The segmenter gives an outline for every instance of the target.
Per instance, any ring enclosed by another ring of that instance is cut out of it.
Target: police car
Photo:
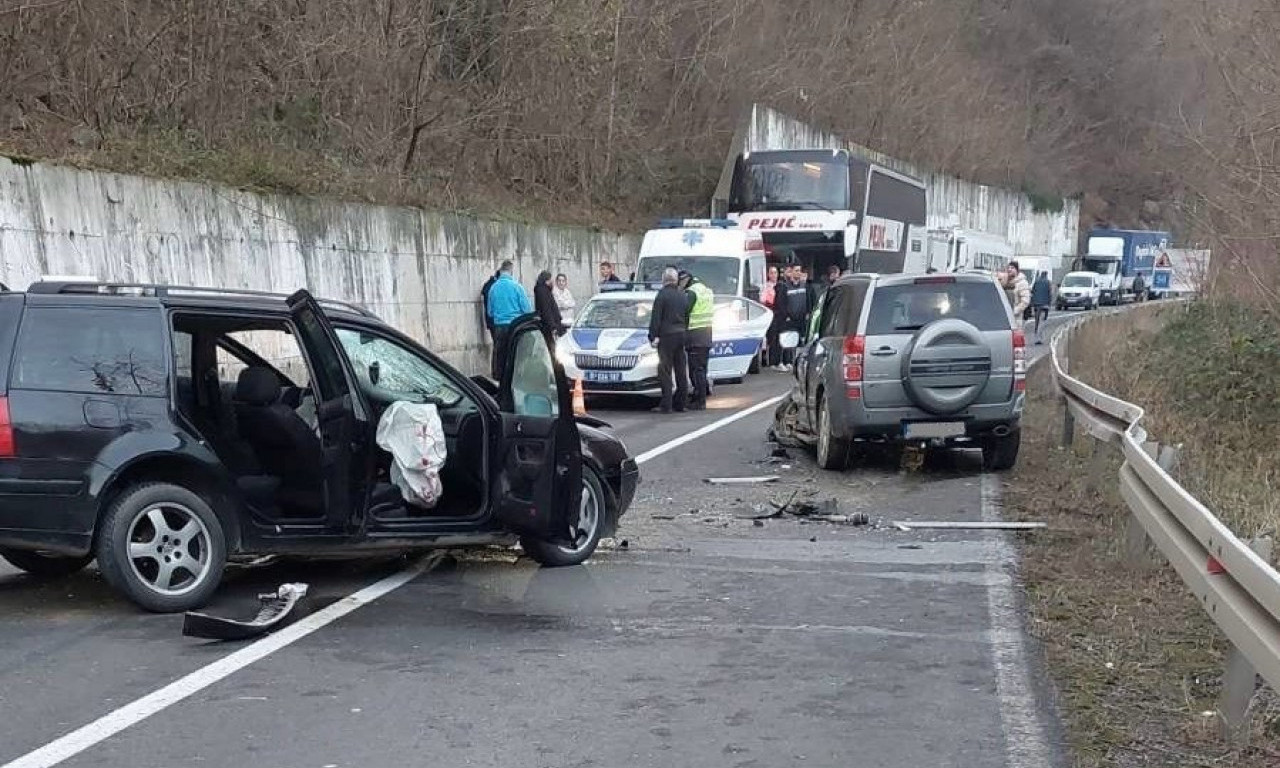
[[[629,283],[623,289],[598,294],[588,301],[567,333],[557,341],[557,356],[570,379],[581,379],[586,394],[630,394],[658,397],[661,393],[657,376],[658,354],[648,340],[649,319],[656,294],[656,284]],[[710,351],[708,376],[714,383],[738,380],[745,376],[762,344],[773,314],[759,303],[743,297],[717,296],[713,330],[713,345]]]

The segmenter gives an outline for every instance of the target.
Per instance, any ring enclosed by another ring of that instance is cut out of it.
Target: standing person
[[[709,355],[713,340],[712,326],[714,314],[714,294],[709,288],[689,272],[681,270],[678,274],[679,284],[689,297],[689,312],[685,345],[687,354],[691,391],[690,410],[705,410],[710,390],[708,375]]]
[[[1017,261],[1011,261],[1006,269],[1006,276],[1005,287],[1009,292],[1015,320],[1015,327],[1022,327],[1027,310],[1030,306],[1031,296],[1030,286],[1025,277],[1021,272]]]
[[[1036,280],[1031,289],[1031,304],[1033,311],[1035,342],[1036,346],[1043,344],[1042,323],[1047,319],[1052,301],[1052,287],[1047,273],[1042,271],[1037,276]]]
[[[779,333],[792,331],[803,337],[808,316],[812,308],[810,289],[803,279],[803,273],[799,265],[790,265],[787,270],[787,278],[778,290],[777,303],[783,318]],[[783,350],[783,359],[777,369],[785,372],[791,370],[794,349]]]
[[[841,268],[839,264],[833,263],[828,266],[827,275],[827,283],[828,287],[832,286],[838,281],[842,274]]]
[[[659,410],[663,413],[680,412],[685,410],[688,393],[688,382],[685,346],[688,323],[689,302],[687,296],[678,286],[678,274],[675,268],[667,267],[662,274],[663,286],[655,298],[651,313],[648,336],[650,343],[656,346],[659,358],[658,367],[658,376],[662,394]]]
[[[488,309],[488,297],[491,287],[497,280],[501,274],[500,270],[495,270],[493,274],[484,283],[480,292],[481,300],[481,312],[483,316],[485,326],[490,336],[491,343],[495,343],[494,328]]]
[[[567,276],[563,273],[556,275],[553,291],[553,296],[561,314],[563,327],[567,330],[568,326],[573,322],[576,312],[576,300],[569,288]]]
[[[563,334],[562,316],[553,294],[553,280],[551,271],[543,270],[539,274],[534,287],[534,307],[539,316],[543,332],[547,338],[549,346],[554,346],[554,339]]]
[[[599,267],[599,271],[600,283],[619,283],[623,281],[615,274],[613,265],[607,261],[603,261]]]
[[[1135,302],[1141,302],[1145,300],[1146,296],[1146,287],[1144,277],[1140,274],[1136,274],[1133,283],[1133,287]]]
[[[761,303],[773,312],[770,325],[766,333],[764,367],[775,367],[781,364],[781,353],[778,336],[781,320],[776,299],[779,286],[779,271],[776,265],[768,265],[766,275],[766,281],[761,296]]]
[[[493,327],[494,343],[492,362],[492,373],[495,381],[500,381],[503,370],[505,347],[511,323],[520,317],[533,311],[527,294],[513,276],[513,261],[505,260],[502,264],[497,278],[490,287],[487,297],[487,313]]]

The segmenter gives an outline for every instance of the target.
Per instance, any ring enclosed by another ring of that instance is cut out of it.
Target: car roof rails
[[[169,298],[234,297],[269,299],[284,301],[288,298],[285,294],[247,289],[232,289],[189,286],[176,286],[142,283],[92,282],[77,280],[57,280],[33,283],[28,289],[29,294],[63,295],[142,296],[151,296],[163,299]],[[364,308],[352,303],[329,299],[316,298],[316,302],[322,306],[341,310],[372,318],[377,317]]]

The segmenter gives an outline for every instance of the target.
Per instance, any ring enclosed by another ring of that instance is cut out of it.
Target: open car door
[[[336,333],[317,302],[307,290],[299,290],[287,299],[299,336],[298,340],[311,362],[312,387],[316,401],[318,429],[321,434],[323,493],[328,527],[350,532],[363,525],[365,490],[365,470],[362,458],[367,453],[368,419],[361,402],[352,390],[351,384],[354,380]]]
[[[555,361],[535,315],[530,314],[513,322],[506,337],[498,400],[501,412],[501,439],[494,445],[498,455],[493,463],[497,470],[492,484],[495,514],[500,522],[514,532],[557,543],[571,543],[577,539],[577,521],[582,491],[582,460],[580,439],[572,408],[572,395],[562,367]]]

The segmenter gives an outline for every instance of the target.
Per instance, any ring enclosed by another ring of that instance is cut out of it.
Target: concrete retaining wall
[[[45,274],[93,275],[104,280],[165,283],[289,292],[305,286],[318,295],[359,303],[468,372],[486,371],[486,344],[477,297],[482,284],[504,258],[516,261],[518,280],[529,289],[541,269],[566,273],[580,305],[593,294],[598,262],[605,260],[622,263],[624,276],[634,262],[640,238],[577,228],[494,221],[410,208],[376,206],[323,199],[252,193],[210,184],[163,180],[0,159],[0,281],[18,290]]]
[[[927,187],[928,227],[933,228],[958,227],[1001,235],[1012,243],[1017,255],[1027,257],[1072,258],[1077,252],[1080,207],[1077,199],[1067,199],[1060,213],[1034,212],[1029,196],[1019,191],[979,184],[926,170],[826,132],[769,108],[754,104],[739,126],[716,192],[716,199],[727,199],[734,158],[742,152],[776,149],[846,149],[923,180]]]

